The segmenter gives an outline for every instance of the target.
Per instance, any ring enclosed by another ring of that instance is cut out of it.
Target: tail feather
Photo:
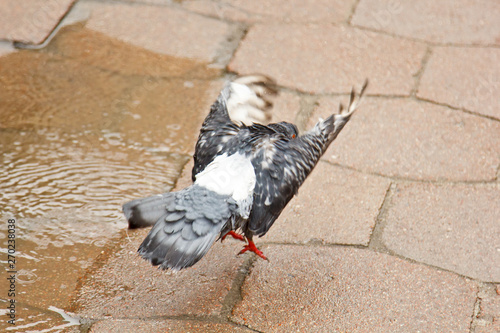
[[[133,200],[123,205],[123,212],[128,221],[130,229],[149,227],[155,224],[160,218],[166,214],[165,206],[172,203],[174,198],[171,193],[166,193],[145,198]]]
[[[227,196],[223,196],[197,185],[193,185],[179,192],[169,193],[172,199],[170,203],[163,206],[163,213],[140,246],[138,251],[140,255],[154,265],[158,265],[163,269],[179,270],[193,265],[203,257],[225,228],[235,210],[235,206]]]
[[[323,123],[327,126],[334,126],[330,133],[329,138],[330,142],[334,140],[349,120],[352,115],[358,108],[363,98],[365,92],[368,85],[368,80],[365,81],[358,95],[353,87],[351,91],[349,103],[347,108],[345,110],[342,104],[339,105],[339,112],[327,118]]]

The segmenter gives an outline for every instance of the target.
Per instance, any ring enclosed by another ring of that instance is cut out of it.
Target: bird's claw
[[[238,254],[239,255],[244,253],[248,251],[253,252],[260,257],[265,260],[269,261],[262,251],[259,250],[253,242],[249,240],[249,243],[246,245],[244,247]]]

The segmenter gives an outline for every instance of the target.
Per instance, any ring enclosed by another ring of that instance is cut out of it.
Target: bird
[[[253,236],[264,236],[314,168],[321,157],[349,120],[358,107],[368,84],[367,79],[358,93],[352,89],[348,106],[339,105],[339,111],[324,119],[320,119],[312,129],[300,135],[296,124],[281,122],[267,124],[259,123],[269,121],[271,103],[267,100],[265,94],[276,94],[275,81],[263,75],[247,75],[232,80],[224,86],[203,122],[195,148],[191,185],[177,192],[170,192],[131,201],[122,206],[130,228],[153,226],[138,250],[139,255],[161,269],[176,271],[192,266],[200,260],[217,240],[230,236],[246,242],[239,254],[249,251],[266,260],[266,256],[254,243]]]

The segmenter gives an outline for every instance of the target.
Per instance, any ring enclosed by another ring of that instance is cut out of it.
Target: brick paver
[[[367,98],[335,142],[335,148],[328,151],[324,157],[333,162],[369,172],[391,176],[423,180],[452,180],[457,181],[494,180],[500,163],[500,123],[433,104],[406,99]],[[324,98],[320,100],[318,112],[313,115],[314,122],[320,115],[324,118],[338,108],[339,99]],[[343,98],[342,103],[346,104],[347,98]]]
[[[91,8],[92,12],[86,27],[103,33],[113,37],[158,53],[201,60],[207,62],[211,62],[215,60],[224,43],[229,35],[229,25],[223,22],[181,10],[164,6],[131,5],[120,3],[110,4],[92,3]]]
[[[438,1],[430,0],[408,1],[376,0],[361,0],[352,19],[352,24],[388,32],[388,33],[440,43],[500,45],[499,33],[500,29],[500,3],[496,1],[484,0],[452,0]]]
[[[248,333],[253,332],[252,330],[236,326],[234,324],[206,323],[195,320],[187,320],[155,319],[147,320],[133,319],[131,320],[104,320],[93,325],[90,331],[91,333],[104,332],[129,332],[133,331],[140,332],[183,332],[216,333]]]
[[[389,185],[389,180],[348,170],[321,162],[314,170],[300,189],[298,194],[289,204],[280,217],[263,239],[265,241],[294,243],[316,242],[367,245],[369,241],[372,229]]]
[[[0,40],[3,39],[33,44],[39,44],[43,42],[58,24],[75,0],[54,0],[50,1],[42,0],[28,0],[20,1],[0,0],[0,5],[2,18],[0,21]]]
[[[462,184],[450,185],[412,184],[410,185],[398,185],[395,190],[391,202],[383,235],[383,240],[387,247],[396,253],[415,260],[456,272],[462,275],[488,282],[500,281],[500,226],[499,222],[500,210],[500,187],[496,185],[466,185]]]
[[[262,21],[309,22],[345,22],[350,15],[355,1],[351,0],[344,1],[340,0],[315,0],[311,1],[293,0],[278,0],[274,1],[258,0],[253,1],[239,0],[211,1],[204,0],[199,1],[183,1],[182,4],[185,8],[208,15],[230,20],[248,22]]]
[[[346,27],[327,24],[258,24],[252,27],[242,42],[229,66],[230,70],[242,73],[262,72],[275,78],[279,84],[306,92],[315,93],[350,92],[352,84],[360,84],[367,78],[371,79],[370,94],[389,94],[408,95],[414,86],[413,77],[419,70],[425,51],[425,45],[371,32]]]
[[[122,249],[118,251],[100,268],[93,272],[89,280],[79,291],[78,304],[81,308],[79,312],[81,316],[97,319],[106,316],[117,318],[127,318],[161,316],[198,315],[217,315],[221,310],[224,299],[231,287],[233,280],[238,272],[238,267],[242,264],[244,256],[235,257],[241,248],[241,242],[231,240],[216,244],[203,259],[192,268],[176,273],[157,269],[138,256],[137,249],[149,230],[142,229],[129,233],[131,241],[124,244]]]
[[[285,121],[293,123],[297,123],[298,117],[297,119],[301,106],[301,101],[300,97],[294,94],[286,92],[281,92],[277,97],[272,99],[273,103],[272,116],[271,122],[276,122]]]
[[[477,290],[471,282],[456,275],[367,250],[339,247],[268,246],[265,253],[274,260],[270,262],[258,261],[242,287],[243,300],[233,311],[235,321],[262,332],[401,332],[440,332],[444,331],[467,332],[473,311]]]
[[[464,108],[471,111],[500,119],[500,50],[492,48],[464,48],[440,47],[434,49],[422,77],[418,91],[417,96],[440,103],[444,103],[459,108]]]

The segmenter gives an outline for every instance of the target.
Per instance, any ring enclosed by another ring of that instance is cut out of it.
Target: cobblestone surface
[[[0,6],[2,14],[2,20],[0,20],[0,40],[5,40],[21,42],[31,44],[39,44],[43,42],[56,27],[75,1],[76,0],[60,0],[54,1],[36,0],[18,1],[0,0]]]
[[[472,112],[500,119],[500,75],[500,49],[479,49],[442,47],[434,50],[422,78],[418,93],[418,97],[459,108],[464,108]],[[469,66],[472,62],[476,66]]]
[[[283,332],[298,331],[321,332],[343,331],[352,332],[413,332],[417,331],[438,332],[443,331],[466,332],[470,323],[470,310],[474,305],[477,291],[473,283],[455,275],[412,263],[390,256],[359,249],[336,247],[319,247],[273,246],[266,249],[266,254],[274,260],[269,263],[259,260],[242,287],[243,301],[237,305],[233,313],[235,321],[260,331],[269,332]]]
[[[340,102],[346,105],[351,88],[370,78],[366,99],[271,230],[257,244],[269,258],[268,262],[249,254],[236,256],[243,243],[231,240],[216,244],[196,266],[176,274],[157,270],[135,254],[147,230],[129,231],[115,247],[106,247],[67,296],[72,298],[71,315],[84,323],[71,331],[280,332],[499,332],[500,234],[499,178],[500,172],[500,50],[500,3],[486,0],[407,1],[373,0],[328,1],[158,0],[105,1],[25,1],[21,3],[0,0],[0,12],[6,13],[0,23],[0,60],[12,57],[27,58],[31,51],[17,51],[11,42],[42,43],[70,8],[70,17],[80,17],[79,30],[70,25],[36,56],[83,60],[90,68],[84,77],[121,75],[135,82],[152,75],[158,83],[151,90],[145,82],[141,110],[162,107],[148,101],[161,94],[165,103],[188,88],[197,88],[206,100],[198,115],[181,122],[184,138],[181,146],[194,147],[199,125],[227,76],[260,72],[276,79],[280,93],[274,102],[273,121],[293,121],[304,131],[337,110]],[[155,142],[154,120],[143,134],[131,117],[124,132]],[[177,182],[177,190],[191,183],[189,162]],[[90,118],[104,114],[97,100],[86,103],[96,107]],[[40,300],[33,315],[43,311]],[[115,52],[108,52],[100,46],[109,45]],[[183,149],[183,156],[194,153]],[[75,47],[59,48],[64,43]]]
[[[425,45],[384,35],[343,26],[336,26],[329,24],[258,24],[252,27],[242,42],[229,66],[230,70],[245,74],[256,72],[264,72],[277,79],[279,84],[310,93],[350,92],[353,83],[361,84],[367,78],[371,79],[370,94],[385,94],[408,95],[414,86],[413,77],[418,71],[426,49]]]
[[[445,185],[423,184],[413,184],[409,185],[399,185],[395,188],[383,235],[383,239],[388,248],[403,256],[435,266],[444,268],[462,275],[488,282],[500,281],[500,266],[491,263],[500,263],[500,244],[498,243],[500,232],[499,215],[500,217],[500,201],[494,199],[500,198],[500,188],[496,185],[477,185],[463,184]]]
[[[224,22],[204,17],[174,8],[139,5],[96,3],[91,6],[92,12],[86,26],[90,29],[98,31],[113,37],[158,53],[201,60],[211,62],[215,60],[225,41],[229,36],[229,25]]]
[[[484,0],[447,0],[437,2],[432,0],[414,1],[368,0],[362,0],[356,8],[356,12],[352,20],[352,24],[383,31],[397,35],[439,43],[500,45],[500,21],[496,18],[500,17],[500,4],[494,1]]]

